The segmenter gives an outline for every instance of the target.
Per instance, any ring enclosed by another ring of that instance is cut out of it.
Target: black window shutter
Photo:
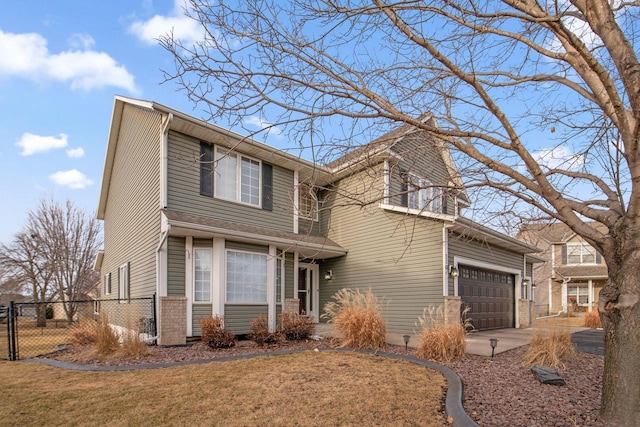
[[[266,163],[262,162],[262,209],[265,210],[272,211],[273,207],[273,168],[271,164]]]
[[[563,245],[562,248],[562,264],[567,264],[567,245]]]
[[[200,144],[200,194],[206,196],[213,197],[213,146],[202,141]]]

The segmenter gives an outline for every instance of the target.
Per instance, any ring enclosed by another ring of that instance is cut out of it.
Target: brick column
[[[185,297],[165,296],[160,298],[160,304],[158,324],[158,330],[159,337],[158,344],[167,346],[170,345],[186,345],[187,315],[186,311],[187,301]]]
[[[462,301],[460,296],[444,296],[444,308],[445,324],[450,325],[459,324],[461,321],[461,309]]]

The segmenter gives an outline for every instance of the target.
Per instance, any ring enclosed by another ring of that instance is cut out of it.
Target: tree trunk
[[[605,364],[603,380],[601,418],[608,425],[630,426],[636,425],[640,419],[640,257],[640,250],[631,254],[627,253],[619,264],[609,263],[609,278],[599,297],[599,308],[605,335]]]
[[[46,305],[41,303],[37,303],[36,305],[35,303],[36,317],[36,326],[38,327],[42,327],[42,328],[46,327]]]

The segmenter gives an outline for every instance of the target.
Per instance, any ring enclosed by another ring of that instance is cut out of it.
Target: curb
[[[447,382],[447,389],[445,401],[445,407],[447,415],[452,418],[454,427],[479,427],[469,416],[462,407],[463,391],[462,382],[457,374],[449,368],[434,362],[423,360],[412,356],[369,350],[361,350],[341,348],[317,348],[322,352],[334,351],[341,353],[357,353],[377,356],[406,361],[440,372],[445,378]],[[265,353],[238,355],[209,359],[163,363],[159,364],[150,364],[123,366],[96,366],[82,365],[50,359],[26,359],[21,362],[29,363],[39,363],[63,369],[79,371],[93,371],[97,372],[145,370],[211,363],[249,359],[257,357],[285,355],[312,351],[306,348],[299,350],[281,350]]]

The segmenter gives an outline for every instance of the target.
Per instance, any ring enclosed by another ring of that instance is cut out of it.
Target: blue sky
[[[39,199],[52,197],[61,202],[68,198],[84,209],[93,212],[97,205],[111,111],[115,94],[156,101],[196,116],[201,116],[173,83],[161,84],[163,78],[161,69],[173,70],[172,57],[153,39],[173,29],[184,40],[198,38],[200,34],[192,22],[184,18],[178,4],[171,0],[114,0],[106,2],[56,0],[5,0],[0,18],[0,181],[0,242],[7,244],[24,223],[27,211],[36,207]]]

